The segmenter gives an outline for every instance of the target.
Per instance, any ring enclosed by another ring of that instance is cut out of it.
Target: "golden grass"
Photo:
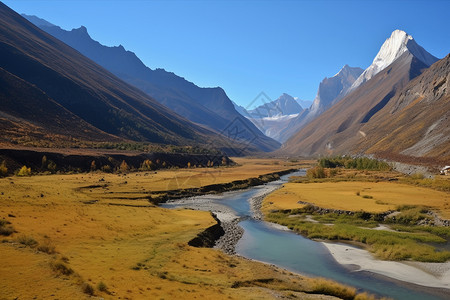
[[[299,208],[303,206],[298,201],[308,202],[320,207],[334,209],[354,211],[362,210],[375,213],[391,210],[401,205],[409,205],[428,206],[445,218],[450,218],[450,194],[448,193],[420,187],[403,184],[388,182],[324,182],[320,183],[287,183],[280,189],[269,195],[264,201],[263,210],[266,212],[271,210]]]
[[[311,282],[302,277],[264,264],[226,255],[217,250],[191,247],[186,243],[215,222],[208,212],[188,210],[170,210],[152,206],[144,199],[132,200],[118,198],[119,191],[123,198],[138,197],[145,191],[168,189],[172,177],[187,178],[197,178],[196,184],[203,185],[246,178],[290,168],[292,164],[271,160],[235,159],[242,165],[234,168],[173,170],[122,175],[102,174],[57,175],[24,177],[12,177],[0,179],[0,217],[8,220],[17,232],[6,238],[0,245],[0,294],[7,299],[14,298],[28,299],[37,298],[83,299],[88,297],[84,287],[91,287],[96,295],[108,299],[204,298],[209,299],[270,299],[277,295],[281,297],[289,296],[291,292],[302,297],[315,298],[302,292],[311,290]],[[37,242],[33,247],[17,242],[18,238],[24,236]],[[244,287],[234,288],[235,282],[248,282]],[[260,279],[270,279],[271,285],[260,284]],[[82,188],[88,186],[105,184],[104,188]],[[112,205],[108,203],[132,205],[136,206]],[[104,285],[107,291],[97,288]],[[112,201],[107,195],[115,197]]]

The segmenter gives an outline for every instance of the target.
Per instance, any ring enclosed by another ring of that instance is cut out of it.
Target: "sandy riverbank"
[[[355,271],[368,271],[399,280],[424,286],[436,288],[445,288],[450,289],[450,262],[442,263],[401,262],[377,260],[367,251],[348,245],[335,243],[323,242],[323,245],[329,250],[331,254],[338,263],[356,268]]]

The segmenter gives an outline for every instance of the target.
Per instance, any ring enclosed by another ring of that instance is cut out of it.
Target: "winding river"
[[[426,299],[449,299],[450,295],[441,289],[428,288],[395,280],[366,271],[353,271],[337,263],[328,250],[322,243],[311,240],[269,223],[251,218],[244,218],[239,224],[244,230],[243,236],[236,245],[236,253],[244,257],[275,265],[300,274],[315,277],[325,277],[355,287],[360,291],[364,291],[381,296],[386,296],[395,299],[421,300]],[[280,180],[269,183],[264,186],[259,186],[244,190],[224,193],[220,195],[198,197],[201,202],[207,200],[225,209],[231,210],[236,216],[243,217],[252,216],[249,199],[261,193],[261,189],[271,186],[276,187],[286,182],[291,175],[304,175],[304,170],[283,176]],[[177,201],[163,205],[167,207],[172,207],[195,206],[196,198],[191,198],[189,203]],[[205,209],[200,205],[197,209]]]

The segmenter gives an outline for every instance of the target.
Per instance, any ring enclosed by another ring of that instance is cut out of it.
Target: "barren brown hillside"
[[[396,93],[402,89],[410,80],[420,74],[426,67],[422,62],[409,53],[405,53],[391,65],[379,73],[370,80],[348,95],[335,105],[316,119],[310,123],[287,141],[280,152],[284,154],[309,156],[314,155],[329,155],[353,152],[356,152],[355,145],[366,139],[370,139],[367,134],[361,131],[362,127],[372,119],[374,115],[384,107]]]
[[[381,110],[365,125],[360,129],[368,136],[364,139],[360,139],[358,145],[354,148],[358,151],[364,151],[368,153],[376,153],[383,156],[383,152],[397,153],[409,156],[435,158],[444,161],[450,160],[450,94],[449,90],[450,74],[450,54],[434,64],[421,75],[413,80],[391,99],[387,105]]]

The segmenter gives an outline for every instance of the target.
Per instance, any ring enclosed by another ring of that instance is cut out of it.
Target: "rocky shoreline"
[[[209,194],[179,199],[175,199],[167,200],[162,206],[167,208],[178,207],[182,207],[195,210],[210,211],[223,230],[224,234],[217,234],[221,231],[216,231],[216,239],[214,247],[221,250],[226,253],[232,255],[236,254],[235,249],[238,242],[244,234],[244,230],[239,226],[239,222],[245,219],[252,218],[258,220],[262,220],[263,216],[261,212],[262,203],[265,197],[272,192],[281,187],[281,185],[272,185],[268,184],[261,187],[261,191],[256,195],[249,199],[250,209],[252,215],[241,217],[229,208],[216,202],[217,199],[222,199],[223,195],[211,195]],[[278,179],[283,175],[294,172],[294,169],[266,174],[266,180],[261,185]],[[212,231],[208,228],[205,234],[200,234],[196,237],[197,241],[194,245],[204,245],[197,240],[203,236],[207,236],[210,240]],[[226,192],[228,193],[240,193],[246,189],[240,189],[237,191]],[[208,241],[206,244],[211,245]]]
[[[261,211],[262,204],[264,199],[271,193],[280,188],[281,188],[282,184],[278,186],[266,186],[261,192],[250,199],[249,198],[251,213],[252,211],[252,218],[257,220],[261,220],[263,219],[263,215]]]

